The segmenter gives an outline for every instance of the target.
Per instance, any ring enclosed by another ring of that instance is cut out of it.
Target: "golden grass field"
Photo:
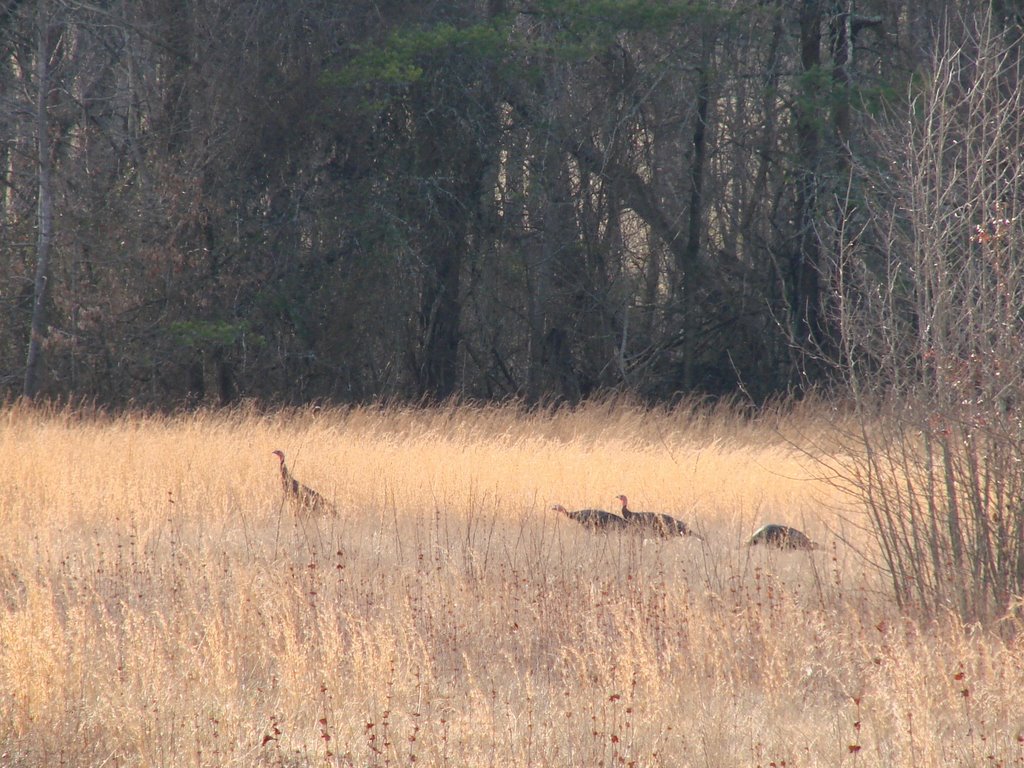
[[[806,453],[828,444],[828,422],[821,407],[742,418],[729,408],[652,411],[606,404],[528,416],[511,407],[204,412],[178,416],[95,416],[8,408],[0,413],[0,515],[5,533],[0,546],[0,766],[1004,766],[1024,764],[1024,645],[947,620],[918,624],[895,611],[885,579],[865,559],[872,547],[862,516]],[[632,509],[672,512],[706,535],[706,542],[592,533],[548,510],[552,503],[617,509],[617,493],[629,494]],[[337,502],[339,518],[301,519],[283,504],[274,448],[285,450],[293,474]],[[797,525],[825,546],[818,552],[774,552],[740,546],[754,528],[768,520]]]

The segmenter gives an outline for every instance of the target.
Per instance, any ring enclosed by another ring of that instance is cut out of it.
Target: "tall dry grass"
[[[729,409],[681,408],[660,413],[609,404],[526,416],[511,407],[329,410],[87,418],[68,412],[42,414],[13,409],[0,413],[0,515],[6,535],[0,544],[0,764],[7,766],[343,766],[438,765],[463,766],[1010,765],[1022,763],[1024,651],[978,629],[938,623],[920,627],[896,614],[882,579],[855,551],[871,552],[857,513],[794,444],[827,442],[826,419],[814,409],[744,418]],[[643,541],[631,535],[589,533],[547,510],[552,503],[613,508],[616,493],[628,493],[633,508],[673,512],[696,526],[707,540]],[[283,449],[294,474],[337,502],[339,519],[297,520],[282,503],[273,448]],[[800,525],[826,546],[817,553],[770,553],[738,546],[756,525],[768,519]]]

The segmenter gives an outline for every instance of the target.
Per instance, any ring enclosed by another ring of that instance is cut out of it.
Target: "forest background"
[[[1021,22],[1013,3],[764,1],[510,0],[431,2],[7,0],[0,4],[0,389],[4,394],[160,407],[254,399],[277,402],[476,399],[577,402],[605,392],[625,392],[649,403],[689,394],[765,398],[836,384],[850,359],[842,303],[849,269],[885,290],[900,290],[886,266],[901,258],[891,224],[874,232],[875,210],[898,211],[889,187],[907,180],[892,153],[925,116],[919,101],[942,56],[958,55],[956,84],[967,88],[980,59],[963,46],[982,27],[1003,53],[998,89],[1013,93]],[[995,195],[954,200],[961,252],[983,248],[970,234],[1013,217],[1016,169],[995,162]],[[999,152],[1014,157],[1012,135]]]

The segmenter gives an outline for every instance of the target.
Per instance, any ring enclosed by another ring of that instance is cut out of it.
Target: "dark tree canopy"
[[[945,4],[874,0],[853,4],[618,0],[350,3],[289,0],[83,3],[0,3],[0,156],[3,172],[0,217],[0,384],[8,397],[23,393],[27,371],[39,396],[165,406],[255,398],[280,402],[515,398],[570,402],[607,392],[625,392],[647,401],[742,392],[756,400],[830,382],[829,254],[836,220],[851,215],[849,158],[872,159],[865,124],[904,98],[934,41]],[[1012,32],[1016,16],[994,19]]]

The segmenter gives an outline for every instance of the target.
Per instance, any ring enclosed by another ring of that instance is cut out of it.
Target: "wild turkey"
[[[787,526],[771,523],[762,526],[748,539],[747,546],[752,546],[760,544],[780,549],[799,550],[812,550],[819,549],[820,545],[812,541],[800,530]]]
[[[555,504],[550,509],[561,513],[585,527],[594,530],[622,530],[627,528],[628,524],[623,518],[603,510],[589,509],[570,511],[560,504]]]
[[[631,511],[628,507],[628,499],[624,494],[616,497],[622,504],[621,512],[622,518],[630,525],[642,533],[652,533],[661,537],[692,536],[700,540],[704,539],[688,527],[684,522],[666,514],[656,513],[639,513]]]
[[[272,454],[278,457],[280,465],[281,480],[286,499],[295,504],[300,512],[308,514],[336,514],[335,506],[314,489],[294,479],[286,466],[284,452],[276,449]]]

